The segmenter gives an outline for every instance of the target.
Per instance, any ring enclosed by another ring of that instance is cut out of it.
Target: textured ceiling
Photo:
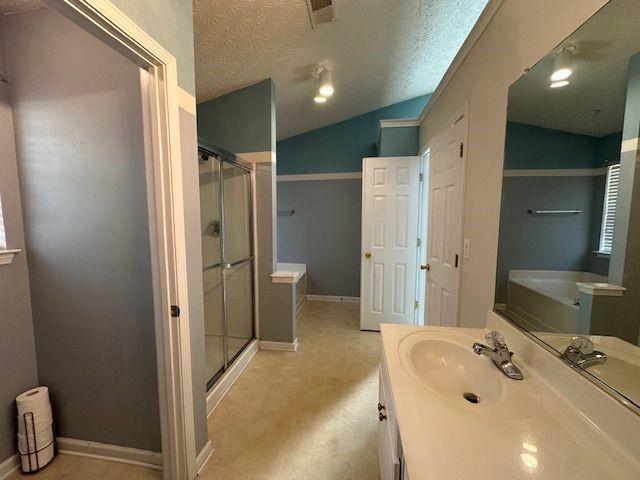
[[[45,8],[45,6],[41,0],[0,0],[0,15],[14,14],[41,8]]]
[[[629,58],[640,50],[640,30],[637,25],[640,14],[640,2],[636,0],[613,0],[563,42],[561,46],[572,45],[577,48],[573,58],[573,72],[570,85],[559,89],[549,89],[549,78],[553,70],[553,63],[557,49],[533,67],[530,71],[511,87],[509,94],[508,119],[514,121],[549,128],[599,137],[622,130],[625,106]]]
[[[306,0],[194,0],[194,9],[197,101],[204,101],[270,77],[276,82],[277,108],[277,137],[284,138],[352,117],[372,110],[434,91],[450,63],[486,4],[488,0],[333,0],[335,21],[311,29]],[[315,105],[312,101],[314,90],[313,68],[319,64],[331,66],[336,93],[325,105]]]

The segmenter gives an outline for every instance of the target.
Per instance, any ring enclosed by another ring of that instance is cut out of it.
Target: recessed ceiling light
[[[566,80],[561,80],[563,81],[557,81],[550,84],[550,88],[561,88],[566,86],[569,85],[570,82]]]

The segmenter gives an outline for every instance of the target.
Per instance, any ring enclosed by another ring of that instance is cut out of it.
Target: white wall
[[[463,228],[465,238],[471,239],[471,260],[463,260],[460,308],[460,326],[485,326],[486,311],[493,308],[497,255],[507,102],[508,89],[521,75],[570,34],[607,2],[603,0],[505,0],[489,24],[447,85],[440,93],[438,89],[425,109],[427,113],[420,127],[420,141],[421,149],[464,107],[465,102],[469,102],[469,135],[467,145],[468,159]]]

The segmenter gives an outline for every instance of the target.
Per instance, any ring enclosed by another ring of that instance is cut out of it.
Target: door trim
[[[163,475],[165,479],[194,479],[196,472],[196,455],[189,315],[187,261],[185,225],[179,107],[182,102],[186,111],[192,111],[193,97],[178,87],[176,59],[147,33],[108,0],[47,0],[49,5],[59,11],[73,22],[128,58],[149,74],[141,76],[141,85],[149,95],[143,98],[145,113],[145,145],[151,149],[145,152],[147,168],[150,234],[155,318],[154,322],[162,448]],[[173,319],[170,314],[171,305],[178,305],[180,309],[179,317]]]

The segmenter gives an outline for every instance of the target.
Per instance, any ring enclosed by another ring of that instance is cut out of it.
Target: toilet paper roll
[[[49,392],[47,386],[42,386],[27,391],[19,395],[16,399],[17,408],[19,417],[22,417],[23,413],[30,412],[37,414],[50,407]]]
[[[43,449],[53,442],[53,429],[51,425],[50,426],[36,433],[36,435],[24,435],[19,433],[17,434],[18,442],[18,449],[21,455],[32,453],[38,450],[42,450]]]

